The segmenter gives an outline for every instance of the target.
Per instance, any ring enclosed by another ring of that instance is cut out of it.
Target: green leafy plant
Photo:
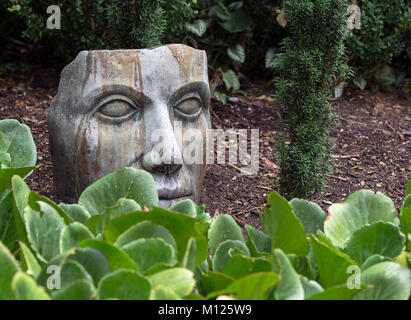
[[[335,87],[343,81],[349,73],[349,69],[345,62],[345,50],[343,41],[346,33],[346,11],[347,3],[343,0],[333,1],[329,0],[313,1],[309,0],[299,1],[290,0],[285,3],[285,13],[288,23],[289,36],[282,42],[283,50],[275,55],[278,76],[274,79],[277,90],[276,97],[279,103],[282,118],[288,127],[287,134],[281,135],[278,141],[278,156],[280,168],[279,183],[281,193],[288,198],[297,197],[305,198],[319,192],[323,186],[325,177],[332,169],[329,163],[331,158],[332,142],[329,136],[329,128],[333,123],[336,117],[328,101]]]
[[[344,203],[333,204],[326,215],[319,206],[306,200],[294,199],[289,202],[274,191],[270,195],[261,220],[263,232],[246,224],[247,241],[243,236],[242,230],[231,216],[222,214],[211,220],[204,208],[189,200],[177,202],[167,210],[157,207],[158,199],[154,180],[149,173],[131,168],[121,168],[97,181],[84,190],[77,204],[57,204],[31,191],[18,173],[10,178],[10,191],[0,199],[0,227],[2,237],[0,243],[0,299],[39,300],[144,299],[214,299],[225,294],[235,299],[303,300],[352,299],[409,299],[411,287],[410,267],[411,211],[411,181],[407,182],[406,196],[399,219],[392,201],[384,195],[367,190],[360,190],[349,196]],[[17,121],[13,126],[2,127],[5,136],[20,126]],[[12,223],[4,220],[11,212],[13,216]],[[32,144],[25,144],[24,149],[32,149]]]
[[[53,52],[69,59],[73,57],[79,50],[130,48],[145,48],[169,42],[180,42],[188,32],[185,27],[186,21],[194,18],[196,12],[186,0],[171,1],[159,0],[152,1],[144,0],[96,0],[86,2],[78,1],[56,1],[52,4],[59,6],[61,10],[61,30],[48,30],[46,26],[48,15],[46,10],[50,3],[46,1],[20,0],[9,0],[11,14],[16,14],[26,25],[22,36],[36,42],[40,42],[46,45],[53,43]]]
[[[404,78],[405,74],[404,70],[409,63],[411,56],[407,55],[407,51],[411,44],[409,40],[411,36],[411,9],[406,0],[361,0],[358,4],[361,10],[361,24],[359,29],[352,30],[346,40],[346,44],[351,53],[350,58],[350,63],[355,69],[357,76],[353,82],[359,89],[365,89],[367,82],[377,82],[383,89],[393,85],[398,86]]]

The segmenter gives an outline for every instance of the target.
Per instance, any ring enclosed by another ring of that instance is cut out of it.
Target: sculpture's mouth
[[[181,174],[174,175],[170,176],[155,174],[153,174],[157,189],[160,202],[159,206],[167,208],[174,203],[180,200],[189,199],[194,199],[192,190],[191,189],[191,180],[187,175]]]

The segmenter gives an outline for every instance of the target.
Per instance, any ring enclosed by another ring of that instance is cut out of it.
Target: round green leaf
[[[306,234],[310,234],[308,233],[316,234],[318,230],[323,230],[323,226],[326,216],[325,212],[321,208],[320,206],[315,203],[308,201],[300,199],[292,199],[289,203],[292,208],[295,215],[301,222],[304,228]]]
[[[279,281],[279,277],[277,274],[270,272],[263,272],[261,273],[256,273],[248,275],[235,281],[226,288],[222,292],[231,294],[235,294],[236,298],[239,300],[262,300],[266,299],[267,291]]]
[[[79,243],[83,240],[93,238],[95,237],[93,235],[87,227],[80,223],[75,222],[63,228],[61,233],[60,242],[60,252],[63,253],[73,248],[77,247]]]
[[[155,207],[148,212],[141,211],[123,215],[112,220],[107,225],[104,234],[108,242],[115,242],[119,236],[132,226],[143,221],[151,221],[153,224],[162,226],[169,230],[175,240],[177,247],[177,253],[178,261],[182,260],[186,251],[187,245],[190,238],[195,238],[197,247],[196,254],[196,264],[199,264],[206,259],[208,255],[207,248],[207,240],[197,229],[198,224],[193,218],[186,215],[169,211],[161,208]]]
[[[93,296],[95,292],[95,289],[92,283],[86,280],[78,280],[71,283],[66,287],[59,290],[52,291],[52,296],[53,300],[90,300]]]
[[[135,272],[130,270],[119,270],[109,274],[102,278],[97,289],[98,299],[110,299],[133,300],[146,300],[149,298],[151,286],[149,281],[145,278],[139,275]]]
[[[46,292],[43,287],[38,286],[34,279],[28,275],[21,271],[19,271],[14,275],[11,286],[15,296],[17,300],[50,300],[49,296]]]
[[[366,225],[361,228],[356,230],[346,243],[344,251],[355,261],[360,265],[368,258],[373,255],[377,255],[394,258],[400,254],[405,249],[405,237],[397,226],[390,223],[377,222],[370,225]]]
[[[37,157],[35,144],[29,128],[26,124],[21,124],[16,120],[12,119],[0,120],[0,130],[1,136],[0,151],[10,154],[10,162],[8,166],[14,168],[21,167],[34,166],[36,162]]]
[[[236,240],[244,243],[244,240],[241,229],[237,224],[233,217],[223,214],[219,214],[214,220],[211,224],[208,232],[209,246],[210,251],[212,256],[219,245],[227,240]]]
[[[93,248],[99,250],[106,258],[110,266],[110,270],[113,271],[120,269],[129,269],[137,271],[138,267],[134,261],[123,251],[110,244],[100,240],[91,239],[87,239],[82,241],[79,245],[79,247],[84,248]]]
[[[191,293],[195,285],[194,274],[189,270],[181,268],[172,268],[154,274],[148,277],[151,284],[153,288],[154,288],[160,285],[164,287],[172,290],[176,293],[178,297],[183,298]]]
[[[156,265],[162,263],[171,267],[176,261],[175,253],[173,247],[162,239],[160,238],[152,238],[150,239],[138,239],[124,245],[121,249],[125,251],[137,264],[139,268],[140,272],[144,272]]]
[[[245,254],[249,256],[250,255],[248,247],[243,242],[236,240],[227,240],[219,244],[216,250],[212,260],[213,271],[217,272],[221,272],[226,264],[230,261],[231,257],[230,252],[231,249],[236,248],[240,249]]]
[[[8,249],[4,246],[2,242],[0,242],[0,289],[1,287],[0,294],[0,300],[11,300],[15,298],[15,297],[11,289],[11,284],[14,274],[20,269],[16,261]]]
[[[65,226],[63,218],[60,217],[53,207],[44,202],[39,202],[41,207],[41,212],[35,211],[28,206],[24,211],[24,216],[27,235],[31,245],[31,247],[35,252],[39,260],[46,262],[60,254],[60,234]]]
[[[246,55],[244,47],[238,44],[234,46],[227,49],[227,53],[229,57],[233,60],[238,62],[243,63],[245,60]]]
[[[334,204],[329,208],[330,218],[325,221],[324,230],[327,237],[332,240],[333,243],[340,248],[344,248],[345,243],[357,229],[359,229],[364,225],[379,221],[386,222],[391,222],[395,224],[398,224],[397,212],[391,199],[379,192],[375,193],[370,190],[359,190],[350,195],[343,203]]]
[[[152,290],[150,294],[150,300],[181,300],[177,294],[171,289],[163,286],[161,285],[159,285],[152,289]]]
[[[383,262],[371,266],[361,273],[361,282],[375,287],[367,289],[355,296],[355,300],[408,300],[410,293],[410,271],[398,264],[393,262]]]
[[[202,37],[206,31],[208,25],[208,21],[200,19],[196,19],[193,23],[186,23],[185,26],[188,31],[195,34],[200,37]]]
[[[92,215],[98,214],[103,212],[105,208],[112,207],[116,205],[119,199],[123,198],[135,200],[141,207],[148,206],[153,206],[157,205],[159,200],[158,197],[156,185],[152,176],[147,172],[143,170],[139,170],[128,167],[126,168],[121,168],[109,174],[95,182],[84,190],[79,199],[78,204],[82,206]]]
[[[118,237],[116,244],[118,247],[122,247],[131,242],[138,239],[147,238],[160,238],[164,240],[164,241],[172,246],[175,252],[177,252],[177,246],[175,241],[172,235],[169,230],[164,227],[160,225],[156,225],[149,221],[145,221],[138,223],[130,228]]]

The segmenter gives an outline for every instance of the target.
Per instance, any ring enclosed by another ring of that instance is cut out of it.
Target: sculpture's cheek
[[[78,176],[80,180],[80,189],[82,190],[90,184],[118,168],[130,166],[137,168],[141,167],[141,159],[145,149],[145,126],[143,121],[135,122],[131,120],[120,124],[111,124],[103,123],[94,117],[90,119],[87,127],[83,130],[81,142],[79,146],[79,155],[77,158]]]

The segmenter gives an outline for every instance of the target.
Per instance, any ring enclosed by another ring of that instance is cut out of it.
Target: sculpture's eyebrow
[[[197,82],[192,82],[184,85],[175,91],[172,95],[169,100],[169,104],[171,105],[173,104],[185,95],[189,93],[196,92],[199,94],[202,101],[204,107],[208,107],[210,102],[210,94],[209,87],[206,83],[199,81]]]

